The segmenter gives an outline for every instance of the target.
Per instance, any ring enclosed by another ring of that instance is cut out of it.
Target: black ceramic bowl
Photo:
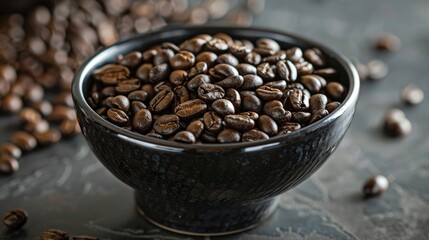
[[[249,229],[270,216],[276,206],[278,196],[306,179],[320,167],[337,147],[352,121],[359,90],[359,80],[353,65],[341,55],[318,43],[287,33],[262,29],[233,27],[204,27],[177,27],[140,35],[113,45],[100,51],[90,59],[86,63],[76,75],[72,89],[78,118],[83,134],[92,150],[104,165],[118,178],[136,190],[136,199],[139,212],[153,223],[163,228],[189,234],[212,235],[232,233]],[[201,33],[214,34],[221,32],[228,34],[234,38],[255,40],[264,37],[275,39],[282,47],[299,46],[304,49],[310,47],[318,47],[325,53],[328,63],[339,70],[339,81],[350,89],[342,105],[322,120],[289,134],[273,137],[267,140],[243,143],[223,144],[186,144],[152,138],[117,127],[102,118],[90,108],[85,99],[89,96],[93,70],[109,62],[114,62],[117,55],[136,50],[142,50],[165,41],[177,43]]]

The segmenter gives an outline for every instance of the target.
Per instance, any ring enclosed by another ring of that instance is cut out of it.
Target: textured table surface
[[[401,106],[399,96],[401,89],[409,83],[417,83],[429,96],[429,1],[419,0],[414,1],[330,0],[268,1],[265,11],[255,21],[255,25],[295,32],[318,40],[342,52],[353,59],[359,58],[363,63],[377,57],[387,62],[390,70],[388,77],[380,82],[367,82],[363,84],[355,118],[340,146],[323,167],[309,179],[294,189],[282,195],[280,207],[270,219],[258,227],[246,233],[220,238],[202,238],[207,239],[365,239],[429,239],[429,125],[428,100],[413,108]],[[73,234],[84,234],[97,236],[101,239],[162,239],[175,240],[199,238],[171,234],[157,228],[142,219],[136,212],[131,189],[111,175],[98,161],[88,148],[83,138],[79,137],[29,154],[21,158],[21,170],[13,176],[0,176],[0,213],[18,207],[26,209],[30,216],[29,221],[22,231],[10,235],[0,226],[0,239],[37,239],[40,233],[47,228],[58,228]],[[413,133],[405,139],[388,139],[381,134],[380,125],[384,113],[391,107],[402,107],[413,124]],[[380,173],[387,176],[391,182],[390,190],[380,197],[367,200],[362,200],[361,185],[367,177]],[[401,38],[403,48],[397,53],[384,55],[370,50],[371,40],[381,32],[392,32]],[[14,117],[0,116],[0,141],[6,140],[17,126]]]

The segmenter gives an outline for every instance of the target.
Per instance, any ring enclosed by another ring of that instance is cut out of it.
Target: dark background
[[[378,82],[363,82],[355,118],[340,147],[317,173],[296,188],[284,194],[279,208],[271,218],[260,226],[246,233],[220,238],[200,238],[205,239],[363,239],[429,239],[429,129],[428,100],[415,107],[403,107],[400,102],[400,92],[406,84],[415,83],[429,94],[429,1],[345,0],[287,0],[268,0],[264,11],[255,20],[254,25],[289,31],[313,38],[342,52],[353,60],[365,62],[375,58],[384,60],[390,68],[388,77]],[[111,175],[98,161],[88,148],[82,136],[80,136],[24,156],[20,161],[22,169],[12,176],[0,176],[0,213],[19,207],[26,209],[31,217],[23,230],[12,234],[0,226],[0,239],[37,239],[40,233],[47,228],[58,228],[73,234],[84,234],[96,236],[102,239],[160,239],[177,240],[198,238],[170,234],[153,226],[141,218],[136,212],[131,189]],[[386,111],[392,107],[403,108],[413,125],[413,134],[403,139],[392,139],[384,137],[380,130],[380,124]],[[382,174],[388,177],[391,183],[389,190],[382,196],[364,201],[361,194],[362,181],[375,174]],[[371,44],[374,38],[383,32],[392,32],[402,40],[402,48],[398,53],[383,54],[371,51]],[[0,120],[0,142],[6,141],[18,123],[15,118],[2,116]]]

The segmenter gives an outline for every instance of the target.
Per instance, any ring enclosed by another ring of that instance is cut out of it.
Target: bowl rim
[[[198,151],[203,150],[226,150],[251,148],[255,150],[262,148],[279,144],[309,133],[328,124],[336,119],[340,116],[357,101],[359,92],[360,82],[357,71],[351,61],[346,58],[343,54],[323,44],[298,34],[268,28],[213,25],[204,25],[200,26],[168,26],[159,30],[145,33],[137,34],[100,49],[84,62],[84,63],[79,69],[72,82],[72,95],[75,102],[75,108],[81,108],[83,113],[105,129],[112,132],[119,137],[131,142],[148,147],[173,151],[194,150]],[[348,93],[341,105],[326,117],[312,124],[287,134],[270,137],[269,139],[250,142],[226,143],[212,143],[190,144],[155,138],[151,137],[119,127],[104,119],[91,108],[84,97],[83,88],[83,83],[87,75],[91,74],[90,69],[99,62],[99,56],[110,49],[116,48],[146,37],[153,37],[175,31],[183,31],[186,33],[195,31],[195,35],[204,33],[204,30],[216,30],[220,32],[225,31],[253,31],[263,33],[281,35],[320,49],[326,54],[328,54],[337,61],[344,69],[349,79],[349,84]]]

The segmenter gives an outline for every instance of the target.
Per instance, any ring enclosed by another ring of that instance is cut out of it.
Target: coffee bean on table
[[[421,103],[424,99],[424,91],[415,85],[410,84],[403,89],[401,93],[401,98],[404,103],[408,105],[417,105]]]
[[[372,80],[380,80],[386,77],[388,73],[389,70],[387,65],[382,61],[377,59],[369,61],[366,66],[367,68],[368,74],[368,78]]]
[[[401,47],[401,40],[395,35],[391,33],[384,33],[376,38],[374,46],[377,50],[387,51],[391,52],[395,52],[398,51]]]
[[[19,164],[17,160],[17,159],[12,156],[5,154],[0,154],[0,174],[11,174],[19,170]]]
[[[21,150],[26,151],[30,151],[34,149],[37,145],[37,142],[35,138],[31,135],[25,132],[21,131],[16,131],[18,132],[13,133],[11,137],[11,142],[20,148]]]
[[[49,230],[45,230],[40,236],[40,240],[68,240],[69,238],[69,234],[61,230],[55,229],[47,229]]]
[[[30,122],[40,121],[41,119],[41,115],[35,110],[31,108],[26,107],[21,110],[19,114],[20,120],[27,123]]]
[[[17,209],[9,211],[3,216],[3,224],[10,230],[17,230],[21,228],[26,224],[28,217],[28,215],[26,211],[22,209]]]
[[[405,114],[402,110],[398,109],[392,109],[385,115],[383,125],[383,129],[386,134],[393,137],[400,137],[405,136],[410,134],[412,130],[412,124],[407,118]]]
[[[59,131],[52,129],[42,132],[34,132],[33,134],[37,141],[39,145],[46,145],[55,143],[59,142],[61,138],[61,134]]]
[[[29,122],[24,125],[24,130],[31,133],[42,132],[44,132],[48,130],[50,126],[49,122],[43,119],[39,119],[39,120]]]
[[[0,144],[0,155],[7,155],[17,159],[21,157],[22,153],[21,149],[14,144],[10,143],[2,143],[4,144]]]
[[[365,181],[362,190],[365,197],[368,198],[377,196],[383,193],[387,190],[389,186],[389,182],[387,178],[381,175],[377,175],[372,177]]]
[[[69,137],[74,136],[80,133],[81,132],[80,127],[77,120],[71,120],[65,119],[67,120],[62,121],[59,127],[61,134],[62,135],[66,137]]]
[[[12,94],[11,94],[4,97],[1,102],[1,110],[6,113],[15,113],[21,110],[23,103],[20,97],[16,95]]]

